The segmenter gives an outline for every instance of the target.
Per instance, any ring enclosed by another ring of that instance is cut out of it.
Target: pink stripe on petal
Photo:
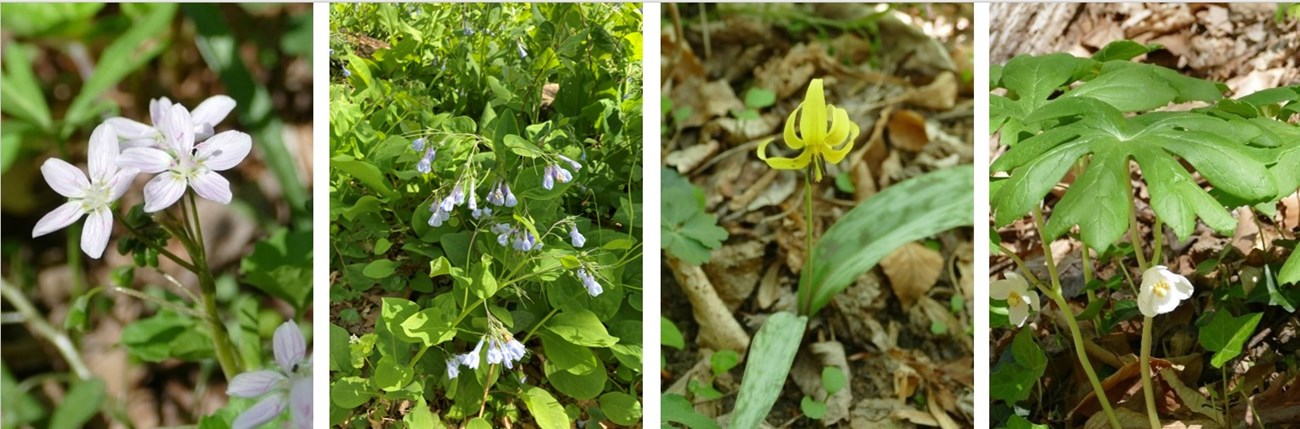
[[[271,391],[279,383],[287,378],[279,372],[267,370],[261,370],[259,371],[247,372],[239,374],[231,380],[227,389],[227,394],[231,396],[247,398],[251,398],[261,396]]]
[[[283,411],[286,405],[282,395],[271,395],[246,410],[236,418],[232,425],[232,429],[248,429],[255,428],[272,420],[279,416]]]
[[[145,202],[145,211],[152,213],[167,208],[177,201],[184,193],[186,189],[186,182],[170,173],[164,173],[156,176],[146,184],[144,190]]]
[[[186,156],[192,153],[194,145],[194,134],[189,111],[179,104],[173,104],[163,119],[163,123],[159,126],[170,146],[183,156]]]
[[[209,200],[228,205],[231,200],[232,196],[229,183],[226,179],[216,172],[208,171],[195,177],[190,181],[190,185],[199,196]]]
[[[102,255],[111,235],[113,223],[113,219],[110,209],[106,208],[101,208],[89,214],[82,231],[81,242],[81,248],[88,256],[94,259],[99,259]]]
[[[68,202],[48,213],[39,220],[35,226],[32,233],[33,238],[45,235],[52,232],[66,227],[79,219],[85,214],[81,203],[77,202]]]
[[[175,163],[175,159],[170,155],[163,151],[152,147],[131,147],[122,152],[117,161],[119,167],[136,169],[145,173],[157,173],[162,172],[170,168]]]
[[[89,181],[81,170],[60,159],[54,158],[48,158],[41,167],[41,171],[47,183],[59,194],[71,198],[78,198],[84,196],[85,189],[89,187]]]
[[[313,401],[311,388],[312,384],[311,378],[307,377],[296,380],[291,388],[290,394],[290,405],[294,426],[299,429],[307,429],[311,427],[312,419]]]
[[[112,176],[118,168],[116,161],[120,153],[117,133],[111,124],[105,123],[95,127],[89,140],[88,159],[89,175],[92,180],[105,180]]]
[[[119,138],[128,140],[139,139],[151,139],[157,134],[157,130],[150,126],[137,121],[121,117],[114,117],[106,120],[105,122],[113,126]]]
[[[133,168],[122,168],[107,183],[110,189],[110,201],[115,201],[121,197],[130,187],[133,184],[135,176],[140,172]]]
[[[275,359],[278,365],[287,373],[292,373],[295,369],[294,367],[304,360],[306,350],[305,341],[297,325],[292,321],[286,321],[277,328],[273,336],[273,350]]]
[[[247,134],[237,131],[226,131],[213,136],[198,147],[196,158],[200,161],[209,169],[217,171],[224,171],[237,165],[245,159],[251,150],[251,137]]]

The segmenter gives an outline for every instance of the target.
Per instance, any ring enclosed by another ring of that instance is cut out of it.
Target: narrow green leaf
[[[49,109],[41,89],[43,87],[33,74],[31,62],[28,56],[28,47],[18,43],[10,43],[5,52],[5,74],[0,77],[0,98],[4,98],[4,103],[0,103],[0,110],[30,122],[48,133],[52,130],[52,124]]]
[[[112,42],[102,53],[93,72],[69,106],[64,117],[63,136],[69,136],[74,129],[92,120],[104,104],[100,103],[101,96],[128,75],[149,61],[169,45],[165,43],[166,28],[176,13],[176,4],[159,4],[141,19],[133,23],[126,32]]]
[[[98,413],[105,397],[105,382],[97,378],[75,383],[54,411],[49,425],[50,429],[74,429],[83,427]]]
[[[754,337],[748,355],[746,368],[732,417],[731,428],[757,428],[762,424],[783,389],[797,351],[802,341],[808,318],[785,312],[777,312],[770,316]]]

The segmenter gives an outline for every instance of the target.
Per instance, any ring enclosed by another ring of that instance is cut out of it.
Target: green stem
[[[1050,297],[1061,310],[1066,319],[1073,341],[1076,354],[1103,409],[1113,429],[1123,429],[1107,397],[1104,389],[1093,368],[1087,355],[1083,338],[1074,314],[1061,292],[1061,286],[1050,244],[1043,232],[1042,209],[1036,206],[1033,211],[1033,219],[1042,247],[1051,282]]]
[[[813,213],[813,187],[810,177],[811,173],[805,171],[805,194],[806,212],[804,220],[805,222],[805,236],[806,240],[805,251],[805,262],[802,269],[800,291],[800,313],[807,316],[811,311],[813,297],[817,295],[812,290],[812,279],[813,280],[811,263],[813,250],[813,230],[814,226],[812,221]]]
[[[1126,181],[1128,184],[1130,197],[1134,198],[1134,204],[1132,209],[1129,214],[1130,228],[1130,241],[1133,248],[1134,254],[1138,261],[1140,269],[1144,271],[1148,268],[1147,262],[1141,245],[1142,241],[1139,229],[1139,225],[1136,214],[1137,210],[1137,201],[1132,191],[1131,182]]]
[[[1140,366],[1142,383],[1149,422],[1152,429],[1161,429],[1161,425],[1159,420],[1154,397],[1154,391],[1150,363],[1150,353],[1152,338],[1151,328],[1153,323],[1153,317],[1144,317],[1140,355]]]
[[[1081,262],[1084,280],[1085,288],[1088,298],[1089,304],[1096,300],[1096,292],[1086,286],[1092,283],[1094,276],[1092,266],[1092,260],[1089,247],[1086,244],[1082,246],[1081,253],[1082,260]]]
[[[197,238],[198,242],[188,243],[187,248],[190,252],[199,280],[205,318],[212,338],[215,354],[219,364],[228,381],[241,372],[240,363],[236,356],[234,347],[221,320],[216,301],[216,287],[214,277],[206,259],[206,253],[199,217],[193,194],[186,195],[191,210],[187,212],[192,215],[192,236]]]
[[[542,326],[553,316],[558,312],[559,308],[553,308],[543,319],[533,326],[525,336],[522,342],[527,343],[529,339],[531,339],[536,331],[538,329]]]
[[[23,314],[25,323],[32,333],[49,341],[58,351],[79,379],[88,381],[92,375],[75,346],[67,335],[50,325],[18,288],[0,279],[0,294],[5,300],[10,302],[19,313]]]
[[[119,215],[115,211],[114,216],[118,224],[123,224],[130,233],[151,249],[168,258],[178,265],[192,272],[199,271],[190,263],[182,259],[177,255],[158,245],[146,237]]]
[[[1152,265],[1161,265],[1163,262],[1162,247],[1164,235],[1163,234],[1163,223],[1159,215],[1156,215],[1153,230],[1153,252],[1150,260]]]

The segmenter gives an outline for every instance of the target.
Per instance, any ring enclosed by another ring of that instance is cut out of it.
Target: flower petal
[[[177,201],[184,194],[187,185],[186,181],[169,172],[156,176],[147,183],[144,189],[145,205],[144,211],[151,213],[167,208]]]
[[[1008,315],[1009,321],[1019,327],[1022,326],[1028,317],[1028,307],[1025,305],[1010,305],[1008,308]]]
[[[251,137],[247,134],[237,131],[226,131],[212,137],[199,146],[195,159],[211,170],[222,171],[232,168],[242,161],[249,153],[251,149]]]
[[[182,156],[189,156],[193,151],[195,138],[189,111],[179,104],[173,104],[163,117],[162,123],[157,125],[167,141],[168,146],[175,150]]]
[[[1029,304],[1034,311],[1040,311],[1040,298],[1038,292],[1028,291],[1025,296],[1027,296],[1029,300]]]
[[[291,321],[286,321],[277,328],[273,336],[273,349],[275,360],[282,370],[288,373],[293,373],[297,365],[304,359],[306,348],[304,339],[297,325]]]
[[[116,161],[120,153],[117,133],[111,125],[105,123],[96,127],[93,131],[89,141],[88,160],[89,177],[93,180],[99,181],[109,179],[118,169]]]
[[[155,128],[146,124],[130,119],[122,117],[114,117],[106,120],[105,122],[113,127],[120,139],[128,140],[147,139],[152,139],[156,137],[158,132]]]
[[[1172,283],[1173,287],[1171,291],[1173,295],[1179,300],[1190,298],[1194,290],[1193,285],[1183,276],[1175,274],[1176,278]]]
[[[1010,278],[1001,280],[997,280],[990,283],[990,298],[998,300],[1006,300],[1010,297],[1010,292],[1015,289],[1013,282]]]
[[[804,100],[802,104],[803,110],[800,119],[801,138],[809,145],[824,144],[828,125],[826,109],[827,105],[824,98],[823,83],[822,79],[813,79],[810,83]]]
[[[83,206],[80,202],[74,202],[70,201],[61,205],[41,218],[36,224],[32,232],[32,237],[35,238],[66,227],[81,218],[85,213]]]
[[[132,147],[123,151],[117,160],[118,167],[136,169],[144,173],[157,173],[162,172],[172,167],[175,163],[175,158],[168,154],[162,150],[151,147]]]
[[[295,427],[299,429],[307,429],[311,427],[313,414],[312,382],[311,377],[306,377],[295,380],[290,392],[290,403],[292,419]]]
[[[41,165],[41,171],[46,181],[52,189],[61,195],[71,198],[79,198],[84,196],[85,191],[90,185],[88,179],[81,170],[58,158],[49,158]]]
[[[286,404],[283,395],[270,395],[245,411],[236,418],[232,425],[232,429],[250,429],[258,427],[276,418],[284,411]]]
[[[116,201],[128,190],[133,183],[135,177],[138,173],[138,170],[131,168],[124,168],[119,170],[116,174],[107,181],[106,184],[110,190],[110,201]]]
[[[198,175],[191,180],[189,184],[200,197],[223,204],[229,204],[232,198],[229,182],[226,179],[216,172],[209,171]]]
[[[277,384],[287,379],[284,375],[277,371],[265,370],[260,370],[238,374],[230,381],[226,393],[231,396],[247,398],[259,397],[269,392],[276,387]]]
[[[82,231],[81,240],[81,249],[90,257],[94,259],[99,259],[102,255],[105,248],[108,242],[112,231],[113,221],[111,209],[105,207],[101,207],[90,213],[86,220]]]
[[[1146,317],[1154,317],[1158,314],[1157,309],[1157,304],[1153,302],[1154,296],[1149,286],[1144,286],[1140,291],[1137,298],[1137,304],[1141,313]]]
[[[798,157],[794,158],[776,157],[768,158],[764,160],[770,167],[777,169],[793,170],[806,168],[811,160],[811,150],[804,150]]]
[[[172,107],[171,101],[166,96],[159,99],[154,99],[150,101],[150,111],[151,121],[156,129],[161,126],[165,117]]]
[[[205,100],[201,103],[192,111],[191,116],[192,123],[196,126],[200,124],[207,124],[209,129],[222,121],[236,106],[236,102],[231,97],[224,95],[216,95]]]
[[[796,135],[795,130],[795,118],[799,115],[803,108],[801,104],[788,116],[784,130],[784,140],[786,145],[793,149],[800,149],[805,146],[805,142]]]

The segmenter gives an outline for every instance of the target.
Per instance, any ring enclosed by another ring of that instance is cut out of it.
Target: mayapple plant
[[[204,319],[212,348],[223,374],[231,381],[229,395],[239,397],[253,397],[278,392],[248,410],[233,423],[236,428],[253,428],[282,414],[289,402],[298,427],[306,427],[310,418],[310,366],[303,361],[305,345],[301,334],[291,320],[275,332],[274,353],[282,371],[246,371],[227,333],[217,305],[216,282],[208,262],[196,196],[225,205],[233,199],[229,182],[219,172],[234,168],[248,156],[252,142],[248,134],[233,130],[216,133],[214,128],[237,106],[234,100],[221,94],[204,101],[193,111],[164,97],[150,101],[151,126],[123,117],[110,118],[96,127],[88,140],[88,175],[61,158],[48,158],[40,168],[48,185],[69,201],[42,217],[31,231],[34,238],[59,230],[85,217],[80,243],[81,249],[90,258],[100,259],[114,231],[114,219],[123,225],[131,237],[118,244],[123,254],[134,251],[137,263],[157,268],[157,256],[163,256],[198,277],[200,293],[194,309],[181,311]],[[151,213],[156,226],[136,221],[144,216],[122,217],[113,206],[130,188],[138,174],[155,174],[143,188],[144,212]],[[165,237],[177,240],[188,253],[187,259],[166,249]],[[155,226],[166,232],[162,238],[150,232]],[[144,299],[148,295],[130,294]],[[280,400],[291,395],[292,401]]]
[[[991,179],[991,202],[995,226],[1004,226],[1029,214],[1044,252],[1048,280],[1039,280],[1015,254],[995,243],[994,249],[1010,257],[1021,271],[991,284],[992,299],[1004,301],[1010,323],[1020,327],[1028,317],[1027,308],[1038,309],[1030,285],[1042,292],[1060,308],[1074,340],[1074,350],[1112,428],[1121,425],[1087,356],[1076,316],[1066,300],[1050,243],[1077,227],[1085,283],[1093,282],[1093,257],[1106,252],[1127,233],[1141,278],[1136,303],[1144,319],[1140,362],[1150,424],[1158,429],[1149,368],[1152,318],[1173,310],[1194,291],[1191,282],[1162,265],[1163,226],[1168,225],[1181,240],[1191,235],[1198,219],[1219,233],[1230,234],[1238,222],[1228,211],[1244,204],[1267,210],[1300,186],[1300,132],[1285,120],[1300,110],[1300,87],[1270,89],[1235,100],[1222,99],[1226,86],[1182,75],[1171,69],[1130,61],[1161,47],[1117,40],[1087,59],[1064,54],[1020,55],[991,70],[991,129],[1009,149],[991,164],[990,171],[1007,175]],[[1139,164],[1155,217],[1151,257],[1146,257],[1136,213],[1138,201],[1130,182],[1130,161]],[[1047,195],[1071,171],[1075,177],[1045,222],[1042,207]],[[1027,398],[1031,384],[994,389],[994,398],[1013,403]],[[1006,368],[1037,360],[1027,348],[1014,347]],[[1160,110],[1172,103],[1199,102],[1208,106],[1180,112]],[[1015,369],[994,370],[994,385],[1016,386],[1009,381],[1000,385],[999,373],[1012,378]],[[1099,309],[1104,304],[1089,290],[1089,309]],[[1197,173],[1215,189],[1206,192],[1192,175]]]

